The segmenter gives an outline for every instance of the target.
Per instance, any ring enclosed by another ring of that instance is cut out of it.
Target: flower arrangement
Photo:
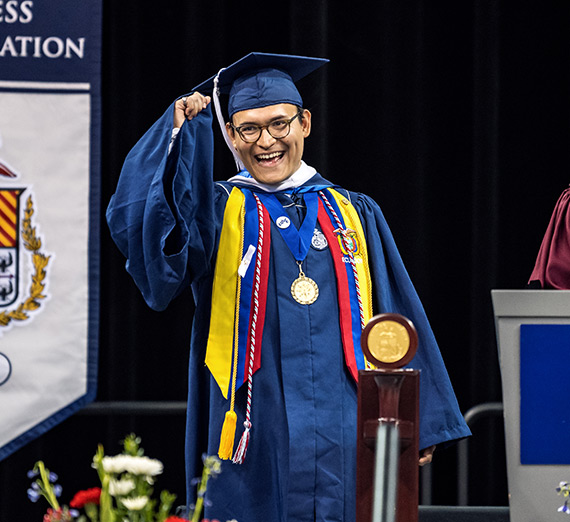
[[[568,504],[570,499],[570,483],[562,481],[556,489],[557,493],[565,498],[564,504],[557,510],[564,513],[570,514],[570,508]]]
[[[29,499],[36,503],[41,497],[45,498],[50,506],[44,516],[43,522],[183,522],[187,521],[198,522],[204,505],[208,480],[221,472],[221,464],[217,457],[203,456],[204,467],[202,477],[194,481],[198,488],[197,501],[186,518],[169,514],[177,496],[163,489],[159,496],[159,501],[152,498],[155,477],[163,472],[163,466],[160,461],[145,456],[138,437],[131,433],[123,442],[123,453],[113,456],[105,456],[103,448],[100,444],[93,460],[92,467],[96,469],[99,477],[100,486],[77,492],[68,505],[61,506],[58,500],[62,492],[62,488],[57,482],[59,477],[44,466],[42,461],[37,462],[32,470],[28,472],[28,477],[34,480],[28,490]]]

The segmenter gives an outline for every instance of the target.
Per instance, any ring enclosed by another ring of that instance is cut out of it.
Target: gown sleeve
[[[207,273],[214,248],[216,224],[213,206],[213,136],[210,107],[199,113],[194,119],[183,124],[169,153],[173,124],[174,102],[159,120],[150,128],[129,153],[123,166],[117,188],[109,203],[106,216],[113,240],[126,258],[126,268],[133,278],[148,305],[155,310],[163,310],[182,289]]]
[[[536,286],[537,281],[540,288],[549,289],[570,289],[570,188],[566,188],[560,196],[555,206],[548,226],[543,238],[535,264],[534,268],[529,279],[529,286]]]
[[[387,223],[378,205],[369,197],[359,194],[356,198],[355,205],[361,216],[367,243],[374,295],[377,309],[375,313],[398,313],[405,316],[413,322],[418,333],[419,340],[417,352],[409,367],[420,370],[420,448],[423,448],[463,438],[471,434],[460,411],[444,362],[422,304],[406,270]]]

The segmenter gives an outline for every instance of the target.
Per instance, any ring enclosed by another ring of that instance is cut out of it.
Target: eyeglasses
[[[283,139],[289,135],[291,123],[298,117],[302,115],[304,111],[300,110],[291,119],[281,119],[273,121],[266,125],[261,126],[252,124],[247,124],[237,127],[230,123],[231,128],[237,132],[242,140],[247,143],[254,143],[258,141],[261,136],[263,130],[267,129],[268,133],[275,139]]]

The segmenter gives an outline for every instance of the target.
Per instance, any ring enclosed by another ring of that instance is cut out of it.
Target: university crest
[[[48,296],[46,292],[47,269],[50,259],[42,250],[42,238],[38,235],[34,220],[34,201],[30,190],[25,187],[12,188],[0,186],[0,335],[4,328],[10,326],[15,322],[25,322],[31,318],[31,314],[39,309]],[[0,184],[3,177],[16,178],[17,174],[7,165],[0,160]]]

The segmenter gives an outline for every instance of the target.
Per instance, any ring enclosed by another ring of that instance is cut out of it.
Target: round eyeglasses
[[[292,122],[303,114],[303,110],[299,110],[291,119],[281,119],[275,120],[266,125],[261,126],[252,124],[245,124],[237,127],[230,123],[231,128],[237,132],[242,140],[247,143],[254,143],[258,141],[261,136],[263,130],[267,129],[268,133],[275,139],[282,139],[288,136],[290,132],[290,127]]]

